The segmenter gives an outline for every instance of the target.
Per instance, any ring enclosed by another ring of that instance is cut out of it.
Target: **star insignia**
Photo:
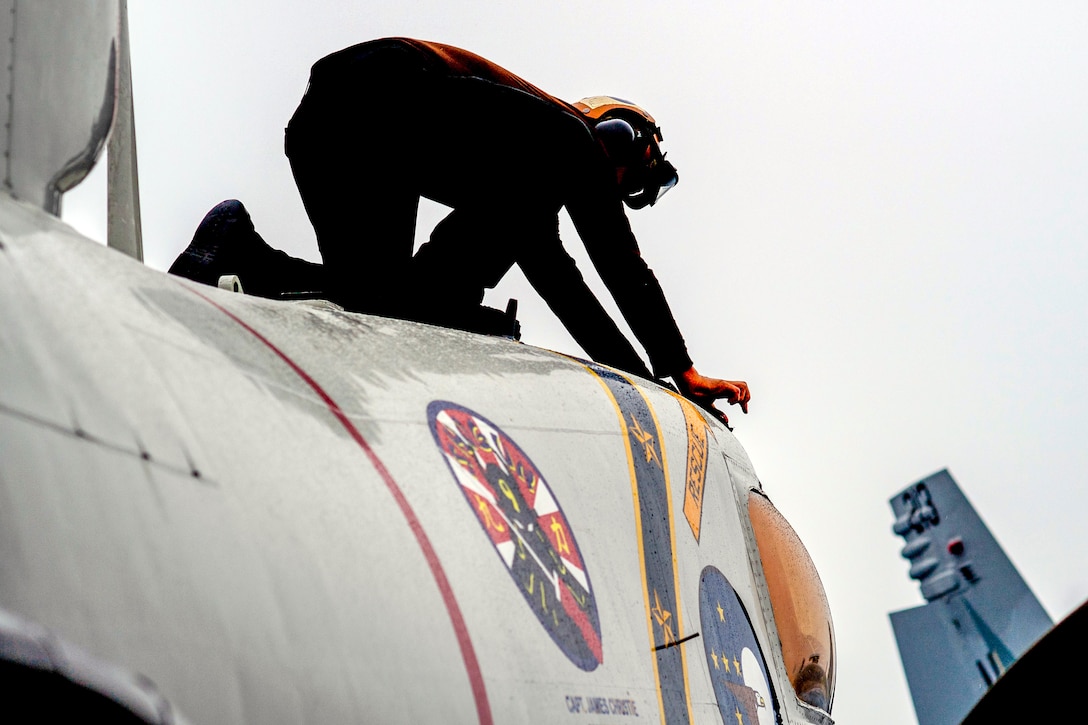
[[[654,436],[643,429],[632,413],[631,418],[633,425],[631,433],[635,438],[644,448],[645,462],[655,462],[658,466],[663,468],[655,446],[655,441]]]
[[[670,644],[675,641],[675,637],[672,631],[671,623],[672,613],[662,607],[659,598],[657,591],[654,592],[655,606],[650,610],[653,616],[662,630],[664,644]]]

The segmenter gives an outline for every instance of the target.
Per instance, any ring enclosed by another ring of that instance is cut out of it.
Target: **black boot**
[[[276,299],[288,297],[320,297],[325,289],[324,272],[321,265],[294,258],[281,251],[272,249],[256,231],[247,211],[239,200],[227,200],[212,208],[199,225],[189,246],[182,252],[169,269],[169,273],[216,287],[222,275],[236,275],[240,278],[243,290],[247,294]]]

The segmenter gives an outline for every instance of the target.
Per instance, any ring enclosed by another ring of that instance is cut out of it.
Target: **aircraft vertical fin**
[[[891,613],[890,617],[920,725],[951,725],[959,723],[1013,662],[1051,627],[1052,621],[946,469],[904,489],[890,500],[895,517],[893,531],[906,541],[901,554],[911,563],[909,575],[919,583],[926,605]]]

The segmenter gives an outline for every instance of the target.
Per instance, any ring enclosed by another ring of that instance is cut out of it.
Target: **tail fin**
[[[896,519],[892,530],[906,542],[901,555],[911,563],[909,575],[917,581],[928,604],[892,613],[890,617],[920,725],[953,725],[959,723],[1008,667],[1052,626],[1049,616],[946,469],[942,470],[904,489],[889,501]]]

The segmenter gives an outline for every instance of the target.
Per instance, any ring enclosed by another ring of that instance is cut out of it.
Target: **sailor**
[[[746,411],[750,395],[746,383],[705,377],[696,370],[657,279],[643,259],[624,209],[651,206],[678,181],[677,171],[660,150],[661,131],[651,115],[633,103],[610,97],[591,97],[570,105],[482,57],[452,46],[404,38],[387,38],[355,45],[321,59],[313,66],[306,93],[286,128],[285,149],[304,205],[317,235],[327,295],[348,309],[419,320],[490,333],[503,326],[503,314],[481,305],[485,289],[493,288],[515,263],[582,348],[592,359],[644,377],[672,378],[681,393],[714,413],[713,400],[724,399]],[[558,236],[558,212],[565,207],[596,269],[649,358],[653,375],[588,287]],[[453,208],[413,257],[417,208],[421,196]],[[232,212],[253,228],[238,201]]]

